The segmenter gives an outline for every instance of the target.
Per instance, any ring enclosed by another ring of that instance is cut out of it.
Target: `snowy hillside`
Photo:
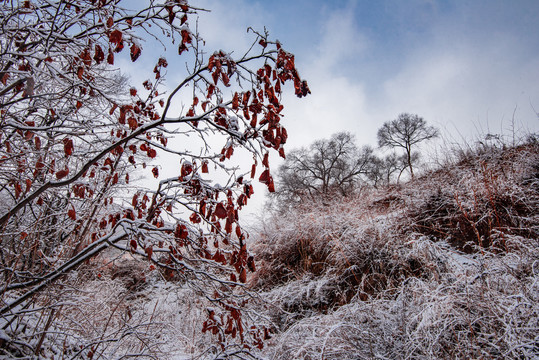
[[[252,282],[268,303],[266,312],[272,319],[276,335],[267,342],[265,356],[272,359],[384,359],[411,358],[415,359],[532,358],[539,354],[539,144],[533,143],[510,149],[491,147],[461,153],[438,169],[404,185],[376,190],[366,190],[357,196],[328,203],[305,204],[284,216],[275,215],[266,223],[255,248],[260,262],[257,276]]]
[[[248,279],[247,288],[252,297],[243,312],[248,323],[268,328],[262,349],[232,342],[224,349],[217,345],[211,331],[202,332],[202,325],[212,310],[211,302],[195,286],[121,252],[110,252],[86,264],[64,280],[62,285],[41,293],[35,302],[47,316],[32,316],[5,325],[0,334],[0,347],[6,356],[31,356],[26,349],[38,348],[42,358],[88,358],[115,359],[131,357],[161,359],[375,359],[467,359],[471,358],[524,359],[538,357],[539,350],[539,143],[531,142],[515,148],[485,148],[465,153],[411,182],[377,189],[365,189],[356,196],[320,202],[305,203],[285,214],[275,214],[261,225],[258,233],[251,233],[251,249],[256,259],[256,272]]]

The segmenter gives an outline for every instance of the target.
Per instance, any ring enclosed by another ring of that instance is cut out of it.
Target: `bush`
[[[482,148],[462,154],[459,159],[406,184],[366,191],[353,198],[307,202],[284,217],[273,217],[265,222],[254,250],[261,260],[250,286],[264,290],[261,294],[266,303],[256,309],[273,320],[273,337],[262,355],[274,359],[304,358],[348,359],[397,358],[421,359],[490,358],[533,358],[539,351],[538,333],[539,327],[539,194],[538,190],[539,146],[533,142],[513,148]]]

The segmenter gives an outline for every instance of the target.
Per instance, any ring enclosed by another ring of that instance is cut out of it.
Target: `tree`
[[[246,234],[239,222],[239,212],[254,192],[251,183],[256,174],[258,161],[262,160],[263,167],[259,180],[274,190],[266,155],[273,149],[283,156],[288,133],[280,121],[282,113],[281,94],[284,83],[293,82],[296,96],[303,97],[310,93],[307,83],[300,78],[294,63],[294,56],[264,34],[250,29],[254,44],[247,52],[236,57],[225,51],[206,52],[202,36],[189,27],[189,20],[203,11],[182,0],[161,2],[151,1],[144,8],[132,9],[123,1],[85,0],[62,2],[27,0],[2,2],[0,45],[0,268],[3,284],[0,299],[0,319],[16,334],[37,324],[23,320],[45,309],[35,305],[43,292],[67,281],[65,275],[110,247],[130,252],[189,281],[215,306],[201,328],[214,334],[223,348],[239,339],[246,346],[262,346],[263,329],[243,331],[247,324],[240,311],[248,296],[241,292],[247,271],[254,271],[254,262],[245,245]],[[125,52],[133,63],[141,56],[144,41],[157,39],[163,43],[170,38],[188,69],[184,79],[167,92],[164,82],[168,61],[164,58],[155,59],[152,77],[141,85],[129,84],[115,67]],[[129,175],[136,169],[150,173],[160,181],[152,192],[131,183]],[[156,158],[165,153],[176,156],[177,176],[161,179]],[[243,169],[233,162],[235,149],[252,152],[253,162],[251,169]],[[39,345],[22,351],[14,342],[6,345],[2,339],[3,352],[18,351],[39,353]],[[212,179],[227,178],[225,185],[217,185]],[[98,345],[93,345],[87,355],[92,357]]]
[[[408,167],[405,154],[400,156],[393,152],[389,154],[384,157],[380,157],[374,156],[373,161],[372,169],[367,175],[368,179],[376,189],[380,185],[388,185],[390,184],[395,173],[398,173],[397,182],[398,182],[403,171]]]
[[[279,202],[295,203],[306,197],[313,199],[323,198],[329,195],[336,195],[347,196],[352,194],[357,188],[358,181],[362,175],[366,175],[372,169],[373,151],[369,146],[358,148],[354,141],[354,136],[348,132],[341,132],[333,135],[328,139],[317,140],[307,148],[302,148],[291,151],[283,164],[279,167],[278,178],[278,188],[275,195]]]
[[[377,133],[378,139],[378,143],[380,147],[399,147],[405,149],[406,163],[413,179],[414,175],[412,164],[414,161],[412,151],[413,147],[420,142],[437,137],[439,133],[437,129],[431,126],[427,126],[425,120],[417,115],[402,113],[394,120],[384,123]]]

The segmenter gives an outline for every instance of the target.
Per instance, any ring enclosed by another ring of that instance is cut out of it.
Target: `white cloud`
[[[398,112],[416,112],[429,121],[454,130],[472,137],[477,130],[484,131],[502,132],[508,128],[515,109],[515,119],[518,123],[527,124],[533,130],[537,131],[536,116],[530,104],[538,105],[539,81],[539,57],[527,58],[522,56],[522,50],[514,39],[501,37],[477,44],[471,35],[457,44],[446,43],[438,46],[436,43],[428,44],[408,54],[401,70],[397,75],[384,81],[384,94],[377,102],[377,111],[387,117],[395,116]]]

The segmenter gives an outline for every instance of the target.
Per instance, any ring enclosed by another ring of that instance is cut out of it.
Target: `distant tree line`
[[[300,202],[307,198],[316,199],[325,198],[329,196],[348,196],[358,191],[361,187],[368,186],[380,187],[399,180],[404,171],[408,171],[411,177],[414,178],[414,169],[420,158],[419,152],[414,151],[418,143],[437,137],[439,133],[437,129],[427,125],[424,119],[414,114],[402,113],[394,120],[385,122],[377,132],[379,148],[393,149],[391,153],[384,155],[376,155],[375,150],[369,146],[358,147],[355,141],[354,135],[347,131],[334,134],[328,139],[317,140],[308,146],[293,150],[287,156],[286,160],[279,168],[277,177],[278,185],[275,193],[271,195],[273,199],[285,206]],[[404,151],[398,154],[399,149]]]

